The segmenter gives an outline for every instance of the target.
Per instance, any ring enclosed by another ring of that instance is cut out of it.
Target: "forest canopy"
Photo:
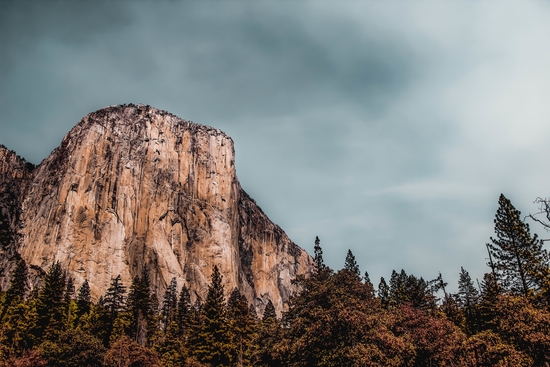
[[[474,282],[466,269],[460,268],[457,294],[448,292],[448,285],[440,275],[428,281],[402,270],[392,272],[388,280],[381,278],[376,290],[367,272],[362,273],[352,252],[348,249],[343,268],[336,272],[324,263],[320,238],[315,238],[314,257],[316,268],[311,276],[296,279],[301,291],[292,297],[286,311],[278,316],[271,301],[258,310],[235,288],[226,300],[222,276],[214,265],[206,300],[193,302],[188,288],[184,285],[179,289],[174,278],[159,303],[152,291],[147,269],[125,286],[118,275],[98,302],[91,302],[90,287],[87,280],[76,289],[73,281],[59,263],[54,263],[43,277],[41,288],[30,289],[26,262],[19,257],[8,288],[0,293],[0,366],[353,366],[547,366],[550,361],[550,272],[548,252],[536,234],[532,235],[521,214],[505,196],[501,194],[494,222],[495,234],[485,246],[488,252],[488,269],[481,282]]]

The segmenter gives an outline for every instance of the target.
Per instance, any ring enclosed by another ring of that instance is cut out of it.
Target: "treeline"
[[[319,239],[315,240],[314,255],[316,270],[310,277],[296,279],[302,291],[292,298],[287,311],[279,319],[270,301],[260,317],[236,288],[225,300],[221,274],[215,266],[206,299],[192,303],[187,286],[178,289],[174,278],[160,303],[152,292],[147,271],[134,278],[128,290],[121,282],[120,276],[112,280],[110,287],[97,303],[90,302],[90,288],[86,281],[76,292],[73,283],[57,262],[45,274],[42,288],[30,292],[27,288],[27,269],[23,260],[19,260],[10,285],[0,298],[0,365],[15,367],[34,366],[343,366],[547,366],[550,361],[550,273],[548,253],[536,235],[531,236],[528,226],[507,198],[501,195],[495,221],[495,237],[486,245],[489,259],[487,272],[481,282],[475,284],[466,270],[461,268],[457,294],[449,293],[441,275],[430,281],[404,272],[393,271],[388,281],[382,278],[376,291],[366,272],[362,275],[352,252],[348,251],[343,269],[335,271],[325,265]]]

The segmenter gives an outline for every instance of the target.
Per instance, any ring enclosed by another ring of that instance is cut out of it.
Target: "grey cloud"
[[[531,2],[520,8],[510,3],[495,8],[486,4],[439,4],[431,2],[404,4],[372,3],[208,1],[0,2],[0,141],[37,164],[85,114],[107,105],[132,102],[150,104],[199,123],[215,126],[227,132],[235,140],[237,172],[243,186],[275,222],[281,225],[298,244],[311,251],[315,234],[320,236],[331,267],[342,266],[347,248],[352,248],[363,270],[369,270],[373,282],[399,268],[429,278],[441,271],[453,283],[462,265],[479,278],[484,271],[483,246],[492,232],[492,219],[500,191],[510,192],[514,203],[528,212],[530,201],[543,193],[548,176],[544,171],[545,104],[549,74],[545,70],[550,53],[545,43],[530,41],[544,34],[546,8]],[[527,116],[519,126],[516,116]]]

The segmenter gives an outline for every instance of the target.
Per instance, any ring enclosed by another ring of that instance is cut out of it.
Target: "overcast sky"
[[[279,224],[296,243],[312,253],[315,236],[319,235],[327,263],[336,270],[342,267],[348,247],[355,254],[362,271],[368,270],[375,286],[395,268],[432,280],[440,272],[455,290],[461,265],[478,279],[487,271],[485,245],[493,233],[493,221],[500,193],[504,193],[523,214],[536,211],[535,197],[550,195],[550,6],[548,2],[465,1],[443,2],[421,1],[106,1],[0,1],[0,142],[35,164],[41,162],[83,116],[104,106],[125,103],[144,103],[173,113],[185,119],[219,128],[234,138],[237,173],[241,184],[275,223]],[[531,225],[545,239],[550,235]]]

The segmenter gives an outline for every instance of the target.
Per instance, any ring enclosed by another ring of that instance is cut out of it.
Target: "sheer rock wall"
[[[45,270],[55,261],[60,261],[75,279],[77,287],[87,278],[90,283],[93,298],[97,300],[107,289],[112,278],[120,274],[125,284],[129,286],[133,277],[147,267],[156,295],[161,298],[172,277],[176,277],[180,287],[185,283],[190,287],[193,298],[205,298],[213,266],[217,265],[222,273],[227,295],[237,286],[260,313],[270,298],[280,313],[291,294],[298,291],[291,281],[301,274],[308,275],[313,268],[312,259],[306,252],[293,243],[277,225],[273,224],[250,197],[240,187],[235,170],[233,140],[219,130],[185,121],[164,111],[141,105],[109,106],[87,115],[65,137],[60,146],[33,171],[20,175],[30,178],[30,183],[21,187],[18,201],[20,212],[17,234],[17,250],[28,264]],[[0,154],[0,170],[6,165]]]

